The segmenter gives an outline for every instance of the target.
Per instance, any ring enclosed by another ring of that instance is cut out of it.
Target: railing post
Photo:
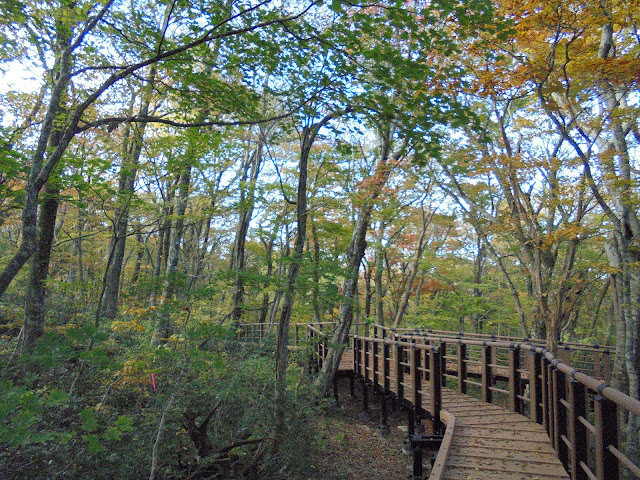
[[[368,414],[368,384],[367,380],[368,354],[368,341],[365,337],[364,339],[360,339],[361,343],[361,347],[362,351],[360,356],[361,364],[361,378],[363,393],[363,413]]]
[[[390,349],[388,344],[385,341],[383,344],[383,389],[386,395],[390,390],[390,383],[389,379],[390,369]]]
[[[446,342],[442,341],[440,343],[440,347],[441,363],[443,372],[442,379],[442,386],[445,387],[447,386],[447,379],[445,375],[447,372],[447,363],[446,359],[447,347]]]
[[[594,403],[595,425],[595,437],[596,477],[600,480],[619,480],[619,463],[617,458],[609,449],[609,444],[618,448],[618,417],[616,404],[602,395],[601,391],[598,391]],[[598,390],[602,390],[606,384],[603,384]]]
[[[573,378],[569,383],[569,401],[571,408],[569,412],[570,418],[570,422],[571,458],[571,480],[587,480],[587,475],[580,464],[587,464],[587,430],[584,424],[580,421],[580,417],[586,418],[586,401],[585,386]]]
[[[358,349],[357,351],[358,339],[356,334],[352,338],[352,345],[353,355],[352,362],[353,376],[355,377],[358,373]]]
[[[410,369],[412,381],[413,392],[412,402],[416,419],[420,419],[420,411],[422,407],[422,376],[420,370],[420,363],[421,357],[420,352],[414,344],[410,351]]]
[[[460,339],[457,345],[457,364],[458,386],[458,392],[466,395],[467,387],[466,381],[467,377],[467,366],[466,362],[467,358],[467,347],[465,343],[464,345]]]
[[[612,372],[611,359],[611,355],[609,350],[604,350],[602,353],[601,360],[603,364],[603,379],[606,383],[611,381]]]
[[[387,429],[388,410],[387,409],[387,396],[389,389],[389,382],[388,378],[389,372],[389,347],[387,343],[383,339],[382,348],[382,353],[383,357],[382,362],[382,373],[383,377],[382,381],[381,402],[381,425],[383,429]]]
[[[529,375],[530,397],[530,410],[531,420],[539,424],[543,423],[542,394],[541,365],[541,354],[536,350],[531,350],[532,355],[531,355]]]
[[[294,344],[297,348],[299,341],[299,324],[295,324],[295,331]]]
[[[543,387],[543,403],[544,417],[543,426],[547,432],[551,441],[553,447],[555,448],[553,429],[554,425],[553,420],[553,382],[551,376],[552,369],[550,363],[543,354],[542,359],[541,368]]]
[[[425,349],[425,366],[430,365],[430,355],[432,354],[431,349],[431,342],[426,340],[425,345],[430,348]],[[430,369],[426,368],[425,367],[424,377],[425,381],[430,381],[431,375]]]
[[[373,391],[374,393],[378,391],[379,387],[378,370],[379,372],[379,345],[377,341],[377,337],[375,335],[372,344],[372,371]],[[378,327],[374,327],[375,330]]]
[[[314,353],[314,372],[318,373],[319,367],[319,360],[320,348],[319,335],[315,334],[314,334],[313,340],[314,339],[313,349]]]
[[[369,377],[369,372],[368,374],[369,368],[369,345],[370,341],[369,340],[365,338],[363,341],[363,357],[364,355],[363,362],[363,375],[365,382],[369,380],[368,375]]]
[[[404,398],[403,376],[404,378],[403,366],[401,365],[402,359],[402,347],[398,345],[398,339],[394,344],[394,355],[396,374],[396,389],[398,400],[401,406]]]
[[[569,464],[569,454],[568,447],[564,440],[567,439],[567,410],[565,406],[560,400],[564,400],[566,403],[567,398],[566,391],[566,378],[564,373],[554,367],[552,372],[553,386],[554,426],[554,445],[559,459],[566,469]]]
[[[413,475],[411,478],[414,480],[423,480],[423,455],[421,447],[417,446],[413,448]]]
[[[360,370],[360,345],[361,341],[359,337],[355,336],[353,338],[353,371],[354,375],[361,375]]]
[[[492,369],[491,365],[492,355],[492,347],[485,342],[484,342],[482,350],[481,372],[482,378],[482,399],[484,402],[491,403],[492,399]]]
[[[509,353],[509,407],[513,412],[522,413],[522,403],[519,397],[522,394],[521,389],[521,379],[519,370],[520,368],[520,350],[519,345],[512,344]]]
[[[442,361],[441,363],[442,358],[438,351],[438,347],[432,347],[429,357],[430,383],[431,395],[430,409],[432,414],[433,432],[435,434],[439,434],[443,433],[443,426],[440,417],[440,413],[442,405],[442,378],[443,374]]]
[[[542,412],[543,410],[542,423],[543,427],[547,433],[549,433],[548,414],[548,408],[547,371],[546,367],[544,354],[542,354],[539,360],[540,366],[541,386],[542,398],[541,396],[542,404]]]
[[[314,371],[314,367],[313,340],[313,331],[312,331],[310,326],[307,326],[306,330],[306,334],[309,348],[310,348],[309,353],[309,357],[308,372],[310,373]]]

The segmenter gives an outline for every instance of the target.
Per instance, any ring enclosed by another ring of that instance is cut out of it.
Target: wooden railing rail
[[[595,378],[610,382],[612,377],[615,347],[609,346],[583,344],[572,342],[563,343],[559,342],[557,349],[556,356],[562,362],[573,366]],[[545,340],[469,333],[460,333],[419,329],[396,329],[388,327],[374,326],[373,330],[382,336],[399,336],[403,338],[420,337],[435,337],[454,344],[459,339],[469,340],[498,341],[520,343],[534,346],[545,347]]]
[[[236,332],[236,337],[242,341],[259,341],[265,338],[275,336],[277,328],[277,326],[265,322],[261,323],[240,323]],[[305,338],[306,326],[311,325],[324,332],[332,332],[336,326],[336,322],[315,322],[313,323],[294,323],[289,325],[289,331],[290,345],[299,346]],[[362,322],[352,324],[351,333],[365,336],[369,336],[369,324]]]
[[[544,346],[546,342],[542,339],[527,337],[510,336],[504,335],[486,334],[470,332],[458,332],[420,328],[396,328],[379,326],[375,325],[379,329],[383,329],[392,330],[400,334],[407,333],[416,333],[422,335],[451,336],[459,338],[505,341],[517,341],[524,343],[540,346]],[[603,349],[611,352],[615,350],[615,346],[609,345],[589,344],[577,342],[564,342],[560,341],[558,344],[563,346],[593,349]]]

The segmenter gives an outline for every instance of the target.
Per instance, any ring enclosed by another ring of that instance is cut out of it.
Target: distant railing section
[[[240,323],[236,331],[236,338],[241,341],[248,342],[257,342],[270,337],[275,337],[277,330],[277,325],[272,325],[268,323]],[[307,326],[312,325],[316,330],[329,333],[333,331],[336,325],[334,322],[316,322],[312,323],[292,323],[289,327],[289,345],[298,346],[302,344],[307,338]],[[363,333],[368,336],[370,327],[368,323],[353,323],[351,329],[351,334],[359,334]]]
[[[241,341],[246,342],[258,342],[266,338],[272,337],[275,338],[277,330],[277,326],[266,323],[240,323],[236,331],[236,338]],[[297,323],[289,325],[289,344],[293,346],[299,346],[306,340],[307,334],[307,326],[312,325],[320,331],[332,331],[335,326],[334,322],[318,322],[320,323],[305,324]]]

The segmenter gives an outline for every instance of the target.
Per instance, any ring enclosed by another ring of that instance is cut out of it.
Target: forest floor
[[[324,415],[318,416],[316,430],[319,435],[317,450],[314,454],[309,480],[367,479],[374,480],[383,480],[409,478],[412,472],[412,457],[402,452],[403,441],[406,437],[406,412],[398,410],[393,412],[388,401],[388,428],[384,430],[380,428],[380,403],[369,394],[369,416],[362,416],[362,392],[360,384],[356,382],[355,398],[351,397],[349,391],[349,381],[342,378],[339,382],[339,407],[328,409]]]

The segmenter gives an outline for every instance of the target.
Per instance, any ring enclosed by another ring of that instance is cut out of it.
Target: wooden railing
[[[630,458],[622,452],[622,420],[629,415],[640,416],[640,402],[611,387],[603,381],[592,377],[565,363],[541,346],[511,341],[459,338],[441,335],[399,332],[376,326],[374,333],[386,342],[404,344],[410,343],[427,347],[438,346],[443,367],[442,382],[464,394],[473,394],[488,403],[496,403],[527,416],[544,427],[558,456],[573,480],[601,480],[622,478],[622,471],[626,470],[625,476],[640,478],[640,458]]]
[[[310,324],[306,326],[306,337],[311,349],[310,366],[316,372],[322,368],[329,346],[328,336],[329,332],[316,324]]]
[[[417,417],[427,418],[432,421],[435,433],[442,433],[443,427],[440,418],[442,399],[441,388],[444,383],[442,358],[439,346],[410,342],[394,339],[353,336],[353,366],[355,375],[370,383],[374,391],[393,396],[401,402],[407,402]],[[424,398],[429,399],[429,409],[423,409]],[[423,389],[424,381],[429,385],[428,395]],[[409,434],[412,434],[413,423],[409,422]]]
[[[240,323],[236,332],[236,338],[241,341],[248,342],[256,342],[271,337],[275,338],[277,327],[266,323]],[[307,335],[307,326],[311,325],[320,331],[332,331],[335,326],[334,322],[318,322],[320,323],[302,324],[298,323],[290,324],[289,331],[289,345],[296,346],[302,345],[306,341]]]
[[[588,344],[573,342],[558,342],[556,356],[561,361],[570,365],[595,378],[610,382],[613,369],[613,358],[615,354],[615,347],[607,345]],[[542,347],[546,346],[545,340],[525,337],[521,338],[515,337],[474,333],[455,332],[425,329],[389,328],[373,325],[374,336],[390,335],[413,336],[428,336],[441,338],[453,344],[459,339],[513,342]]]

